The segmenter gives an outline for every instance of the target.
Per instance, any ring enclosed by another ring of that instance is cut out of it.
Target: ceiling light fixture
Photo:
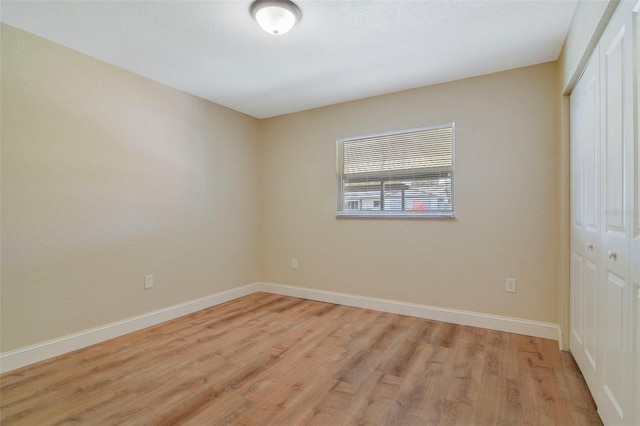
[[[290,30],[301,18],[301,11],[294,3],[288,0],[255,0],[250,7],[250,12],[253,17],[258,23],[263,30],[272,35],[279,35],[284,34]]]

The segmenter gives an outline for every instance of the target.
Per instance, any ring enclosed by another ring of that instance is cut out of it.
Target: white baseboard
[[[174,319],[186,315],[260,291],[257,284],[250,284],[162,309],[134,317],[108,324],[44,342],[0,354],[0,373],[12,370],[98,343]]]
[[[397,314],[483,328],[500,331],[526,335],[554,340],[558,341],[561,348],[561,331],[558,324],[549,323],[488,314],[416,304],[412,303],[332,292],[270,283],[258,283],[258,289],[264,292],[303,298],[313,300],[375,310]]]
[[[562,345],[560,328],[558,324],[547,323],[508,317],[396,301],[313,289],[261,282],[247,285],[190,301],[134,317],[48,341],[0,354],[0,373],[6,372],[114,338],[152,326],[260,291],[265,292],[392,313],[434,320],[556,340]]]

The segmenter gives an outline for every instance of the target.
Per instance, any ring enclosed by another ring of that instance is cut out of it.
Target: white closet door
[[[635,379],[634,389],[632,393],[632,399],[635,410],[635,420],[633,424],[640,425],[640,136],[638,126],[640,122],[640,66],[638,62],[640,57],[640,0],[632,11],[633,39],[633,50],[635,61],[635,72],[634,80],[636,106],[635,113],[636,133],[632,143],[632,151],[630,192],[632,197],[629,203],[630,207],[631,234],[630,249],[630,280],[632,287],[632,310],[633,320],[632,340],[635,351],[632,357],[632,375]]]
[[[601,390],[605,394],[598,403],[598,410],[605,424],[630,424],[635,413],[632,394],[632,379],[629,374],[632,363],[632,345],[629,338],[631,329],[630,240],[632,224],[628,214],[630,159],[634,131],[633,116],[633,70],[631,13],[622,10],[625,6],[621,5],[602,37],[600,47],[600,72],[602,113],[601,136],[601,201],[602,215],[600,261],[601,266],[599,295],[598,322],[603,340],[599,346]]]
[[[596,313],[599,253],[600,225],[599,191],[600,173],[600,107],[599,56],[596,51],[571,96],[572,205],[571,278],[571,325],[570,348],[589,386],[595,387],[597,366],[597,317]]]

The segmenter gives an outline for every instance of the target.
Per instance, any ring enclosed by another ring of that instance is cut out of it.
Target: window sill
[[[455,213],[412,213],[402,212],[404,213],[396,212],[351,212],[341,211],[336,213],[336,218],[377,218],[400,219],[455,219]]]

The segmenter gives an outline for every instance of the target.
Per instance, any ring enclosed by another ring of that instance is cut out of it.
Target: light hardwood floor
[[[9,425],[85,424],[90,425],[161,425],[178,424],[201,425],[428,425],[434,424],[483,425],[578,425],[601,424],[594,403],[570,354],[559,351],[555,341],[263,293],[256,293],[191,315],[27,367],[0,375],[0,424]]]

